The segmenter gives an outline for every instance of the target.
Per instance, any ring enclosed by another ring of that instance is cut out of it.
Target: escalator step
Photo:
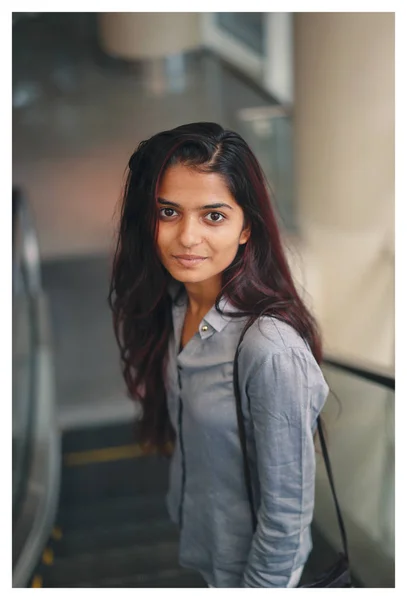
[[[134,422],[123,422],[125,423],[101,425],[93,427],[89,427],[65,431],[62,440],[62,450],[63,454],[75,452],[81,452],[98,448],[116,446],[135,443],[136,439],[134,433]]]
[[[93,504],[76,504],[72,506],[60,507],[56,520],[56,524],[66,531],[81,529],[85,531],[99,525],[105,526],[110,525],[128,523],[136,524],[141,523],[147,524],[153,522],[157,519],[168,517],[165,501],[165,496],[160,494],[141,494],[137,496],[127,496],[111,499],[102,498]]]
[[[78,555],[85,553],[92,553],[95,557],[100,553],[104,553],[108,550],[116,548],[126,548],[136,545],[142,545],[150,543],[169,542],[177,541],[178,536],[177,531],[177,527],[170,522],[168,518],[156,520],[146,523],[133,523],[129,522],[120,524],[101,525],[91,528],[81,529],[71,532],[68,530],[55,547],[58,559]]]
[[[97,503],[100,499],[113,498],[132,495],[136,496],[147,493],[160,493],[165,495],[167,489],[169,468],[166,459],[154,456],[145,456],[124,460],[117,460],[109,462],[100,462],[84,464],[79,466],[64,467],[62,471],[62,482],[60,496],[60,506],[62,507],[88,503],[92,504]]]
[[[179,567],[178,569],[167,569],[159,572],[138,574],[132,575],[118,579],[116,578],[105,578],[95,582],[80,582],[74,587],[92,587],[115,588],[198,588],[207,587],[206,583],[200,574]]]
[[[44,579],[44,587],[70,587],[78,585],[78,582],[93,582],[105,579],[114,579],[119,580],[126,577],[137,575],[143,575],[164,570],[179,568],[178,563],[178,543],[173,541],[148,544],[143,544],[124,547],[112,548],[97,552],[89,552],[66,558],[60,558],[56,555],[52,565],[46,569]]]

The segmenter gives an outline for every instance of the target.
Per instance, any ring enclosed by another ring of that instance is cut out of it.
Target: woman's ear
[[[245,244],[248,240],[250,237],[251,232],[251,228],[249,224],[248,226],[243,229],[240,235],[239,241],[239,245]]]

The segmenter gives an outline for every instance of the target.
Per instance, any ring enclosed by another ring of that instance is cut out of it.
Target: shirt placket
[[[181,458],[181,491],[180,495],[179,516],[179,520],[180,526],[182,529],[183,519],[183,510],[185,489],[186,477],[185,451],[184,444],[184,439],[182,426],[183,416],[182,384],[182,366],[177,363],[178,386],[179,390],[178,415],[178,422],[179,438]]]

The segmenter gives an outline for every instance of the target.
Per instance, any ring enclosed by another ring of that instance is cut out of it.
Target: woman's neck
[[[203,318],[212,307],[221,289],[220,281],[214,281],[210,280],[205,282],[193,283],[188,283],[184,284],[188,297],[188,309],[191,316]]]

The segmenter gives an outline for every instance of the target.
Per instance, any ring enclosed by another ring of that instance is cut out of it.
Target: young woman
[[[312,546],[310,531],[314,505],[315,462],[314,437],[317,419],[329,391],[320,369],[321,345],[315,322],[298,295],[289,270],[262,170],[246,142],[237,134],[213,123],[194,123],[160,133],[141,143],[130,159],[109,296],[126,384],[131,397],[140,401],[144,412],[139,427],[141,439],[171,455],[169,491],[167,497],[168,512],[180,530],[180,565],[199,571],[211,587],[296,587]],[[240,346],[238,363],[239,385],[258,525],[253,532],[240,443],[233,382],[233,362],[240,334],[249,320],[249,327]]]

